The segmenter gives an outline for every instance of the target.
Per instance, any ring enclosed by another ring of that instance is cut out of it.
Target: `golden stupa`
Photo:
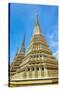
[[[53,57],[52,53],[48,46],[47,42],[41,32],[40,26],[38,20],[38,16],[36,16],[36,19],[33,33],[32,38],[30,42],[30,45],[28,50],[26,54],[25,51],[25,37],[22,44],[22,48],[21,48],[20,52],[19,52],[16,54],[14,59],[11,65],[10,66],[10,86],[14,86],[29,85],[48,84],[53,84],[58,82],[58,62],[55,57]]]

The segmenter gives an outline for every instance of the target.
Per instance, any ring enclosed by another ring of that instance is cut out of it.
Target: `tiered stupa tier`
[[[52,53],[48,46],[47,42],[42,34],[41,29],[39,25],[38,18],[38,16],[36,16],[36,19],[33,33],[29,48],[27,54],[26,53],[24,58],[22,58],[22,62],[20,64],[18,61],[18,58],[16,58],[16,63],[17,65],[17,61],[20,65],[19,64],[19,69],[17,69],[16,74],[12,76],[12,81],[17,80],[32,80],[35,79],[33,80],[40,79],[40,80],[43,79],[48,78],[46,79],[51,78],[52,78],[52,81],[50,82],[53,82],[53,78],[58,78],[58,63],[55,57],[52,56]],[[20,57],[19,60],[21,60]],[[38,84],[40,82],[39,80]],[[33,84],[33,81],[32,82]]]
[[[22,43],[22,46],[20,52],[18,50],[17,52],[12,63],[10,67],[10,77],[11,77],[15,74],[17,69],[18,69],[20,64],[21,64],[23,57],[24,59],[25,53],[25,37]]]

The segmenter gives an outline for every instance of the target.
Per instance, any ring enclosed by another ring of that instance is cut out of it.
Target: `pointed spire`
[[[15,56],[17,56],[19,51],[19,48],[17,48]]]
[[[34,25],[39,25],[38,20],[38,15],[36,15],[36,23],[35,21],[36,24]]]
[[[19,48],[18,47],[14,56],[14,61],[19,52]]]
[[[25,53],[25,34],[24,36],[24,40],[23,38],[22,46],[20,50],[21,55],[23,53]]]
[[[39,24],[38,19],[38,15],[36,15],[36,19],[35,24],[33,35],[40,34],[41,33]]]

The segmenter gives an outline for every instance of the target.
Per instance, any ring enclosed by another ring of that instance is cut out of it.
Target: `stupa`
[[[19,52],[18,48],[17,51],[13,61],[10,66],[10,77],[11,77],[17,72],[15,71],[19,68],[20,62],[21,64],[23,57],[24,59],[25,53],[25,36],[24,39],[22,43],[22,46]]]
[[[11,83],[10,81],[11,86],[15,86],[26,85],[34,85],[41,84],[45,84],[50,83],[48,84],[53,84],[58,82],[58,62],[55,57],[53,57],[51,50],[49,48],[47,41],[46,41],[44,36],[42,34],[38,19],[38,16],[36,16],[36,19],[33,32],[32,39],[31,39],[29,48],[26,54],[25,55],[25,51],[24,44],[22,44],[22,47],[24,48],[22,48],[20,53],[16,55],[15,60],[14,60],[12,65],[11,67],[11,71],[12,71],[16,70],[15,71],[11,78]],[[21,53],[22,52],[24,53]]]

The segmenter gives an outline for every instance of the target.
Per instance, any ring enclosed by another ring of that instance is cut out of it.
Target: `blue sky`
[[[36,17],[36,13],[38,14],[39,24],[40,25],[42,34],[43,34],[47,41],[50,49],[51,49],[52,53],[55,53],[58,49],[58,7],[56,6],[40,5],[27,4],[11,3],[10,6],[10,61],[12,62],[13,59],[16,53],[17,49],[20,49],[21,47],[22,42],[24,38],[24,34],[26,34],[25,41],[25,46],[26,50],[29,46],[29,45],[32,35],[34,28]]]

